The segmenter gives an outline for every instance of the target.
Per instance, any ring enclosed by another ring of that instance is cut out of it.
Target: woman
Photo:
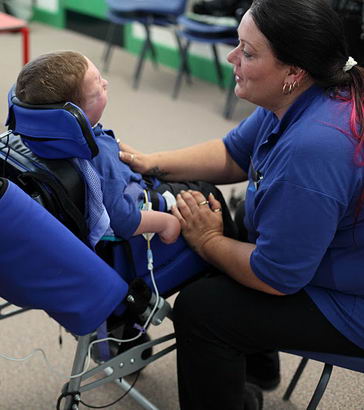
[[[245,207],[245,222],[250,244],[223,237],[219,202],[209,197],[209,206],[205,205],[204,197],[198,192],[184,192],[178,198],[174,213],[180,221],[183,233],[190,245],[221,273],[191,284],[180,293],[174,306],[180,403],[182,410],[262,408],[261,391],[245,382],[250,379],[251,367],[246,359],[252,356],[264,367],[264,357],[261,353],[283,349],[299,349],[364,356],[364,283],[362,272],[364,261],[364,110],[363,100],[364,90],[363,71],[348,54],[340,19],[324,0],[255,0],[238,27],[240,44],[227,56],[236,74],[235,95],[258,105],[257,110],[222,139],[177,151],[144,155],[122,145],[121,158],[140,172],[162,174],[165,179],[203,179],[215,183],[229,183],[249,179]]]

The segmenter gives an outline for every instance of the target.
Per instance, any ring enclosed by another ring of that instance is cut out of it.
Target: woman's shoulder
[[[315,103],[308,107],[301,119],[293,124],[289,132],[293,134],[296,142],[296,146],[308,150],[316,150],[321,148],[325,152],[329,152],[333,155],[333,151],[349,150],[351,152],[353,149],[354,142],[350,126],[351,104],[328,97],[324,97]]]

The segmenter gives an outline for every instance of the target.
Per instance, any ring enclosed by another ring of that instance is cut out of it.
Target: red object
[[[22,34],[23,44],[23,64],[26,64],[29,60],[29,29],[27,25],[26,21],[4,13],[0,13],[0,33],[9,32],[18,32]]]

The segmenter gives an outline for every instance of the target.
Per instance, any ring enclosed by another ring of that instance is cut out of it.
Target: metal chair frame
[[[307,407],[307,410],[315,410],[319,404],[324,394],[330,379],[333,367],[336,366],[364,373],[364,357],[355,357],[324,353],[299,351],[289,350],[285,350],[284,352],[296,355],[303,357],[302,358],[285,392],[283,396],[283,401],[288,401],[292,394],[310,358],[324,363],[324,366],[320,378],[313,394]]]
[[[149,7],[144,10],[142,8],[138,9],[138,5],[135,5],[134,16],[132,12],[125,12],[113,9],[109,9],[108,16],[110,23],[106,38],[106,47],[104,51],[102,59],[103,63],[103,71],[107,72],[110,62],[113,45],[112,41],[114,34],[116,25],[123,25],[131,23],[139,23],[143,26],[145,34],[145,39],[141,49],[133,76],[133,88],[138,89],[142,71],[148,52],[150,52],[153,65],[157,68],[157,54],[156,49],[152,41],[151,28],[153,26],[166,27],[172,27],[174,35],[176,39],[178,52],[181,56],[182,50],[180,40],[176,33],[176,26],[177,16],[183,13],[186,4],[182,1],[178,9],[165,14],[160,10],[154,12]]]
[[[191,20],[187,16],[183,16],[178,19],[181,28],[177,31],[177,35],[185,40],[184,45],[180,39],[182,46],[181,53],[181,59],[172,95],[172,99],[177,99],[179,94],[183,79],[185,76],[188,84],[192,84],[191,77],[191,71],[188,62],[188,54],[191,43],[196,42],[208,44],[211,48],[219,87],[223,90],[225,89],[223,71],[218,52],[217,46],[220,44],[235,45],[237,40],[233,33],[233,27],[226,27],[202,24]],[[234,94],[235,82],[234,74],[227,88],[226,100],[223,112],[223,116],[227,119],[231,117],[235,102]]]

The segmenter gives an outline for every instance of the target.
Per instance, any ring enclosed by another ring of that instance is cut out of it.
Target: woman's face
[[[281,108],[282,102],[282,87],[290,71],[290,66],[283,64],[276,59],[266,38],[258,29],[249,11],[243,17],[238,29],[239,45],[229,53],[227,59],[234,67],[235,81],[236,79],[235,93],[238,97],[264,107],[275,112]]]

